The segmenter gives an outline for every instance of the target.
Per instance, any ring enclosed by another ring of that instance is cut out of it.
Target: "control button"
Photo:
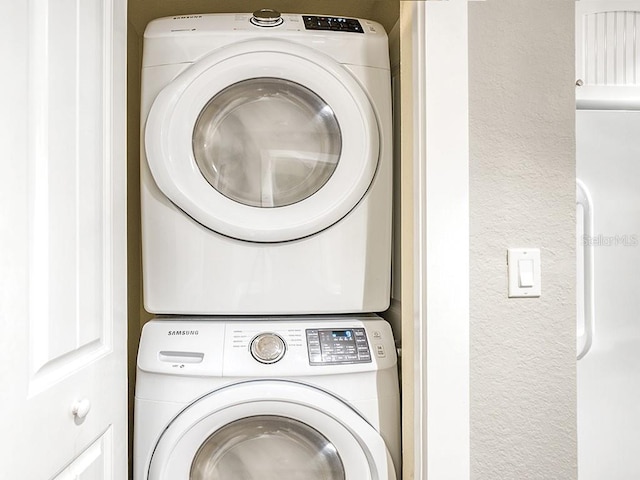
[[[381,338],[382,336],[380,331],[373,331],[372,334],[373,338]]]
[[[261,9],[254,12],[252,17],[250,20],[251,23],[257,26],[264,27],[272,27],[277,26],[282,24],[284,20],[281,18],[281,14],[277,11],[272,9]]]
[[[251,354],[256,360],[262,363],[269,364],[277,362],[284,356],[286,348],[284,340],[274,333],[261,333],[252,340],[250,347]]]
[[[376,353],[378,357],[386,357],[386,355],[385,350],[383,345],[376,345]]]
[[[338,17],[310,16],[303,16],[303,20],[306,30],[323,30],[345,32],[364,33],[362,26],[357,19],[353,19]]]

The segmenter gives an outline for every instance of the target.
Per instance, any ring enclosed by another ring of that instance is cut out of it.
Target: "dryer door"
[[[277,242],[293,240],[314,234],[332,225],[352,210],[366,193],[376,172],[379,153],[379,133],[377,119],[366,94],[356,79],[342,66],[330,58],[307,47],[279,40],[262,39],[243,42],[217,50],[186,69],[159,94],[152,106],[145,126],[145,149],[149,167],[160,190],[177,206],[201,224],[221,234],[243,240],[259,242]]]
[[[390,456],[382,438],[375,429],[351,408],[333,396],[314,388],[297,383],[282,381],[251,381],[222,389],[202,398],[190,406],[171,422],[160,438],[151,460],[148,480],[224,480],[233,479],[256,480],[396,480],[395,473]]]

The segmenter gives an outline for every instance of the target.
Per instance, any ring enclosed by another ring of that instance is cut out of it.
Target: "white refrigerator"
[[[577,196],[578,314],[577,325],[578,343],[577,384],[578,394],[578,467],[580,480],[623,480],[640,479],[640,111],[604,110],[578,110],[576,114]]]

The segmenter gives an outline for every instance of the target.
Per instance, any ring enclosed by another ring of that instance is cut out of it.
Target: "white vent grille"
[[[612,11],[586,12],[578,16],[576,33],[577,37],[577,48],[578,78],[587,86],[640,86],[640,10],[640,4],[637,10],[618,10]],[[603,6],[608,2],[598,2]]]

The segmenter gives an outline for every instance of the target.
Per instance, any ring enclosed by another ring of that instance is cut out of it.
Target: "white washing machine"
[[[240,321],[153,320],[144,326],[139,350],[135,402],[134,455],[134,480],[399,480],[400,454],[399,391],[394,342],[389,325],[378,316],[346,318],[274,318],[259,320],[245,318]]]
[[[145,30],[142,76],[142,139],[141,180],[144,298],[147,311],[160,314],[290,314],[375,312],[387,309],[389,301],[391,233],[391,101],[387,35],[380,24],[366,20],[264,12],[249,14],[190,15],[153,20]]]

